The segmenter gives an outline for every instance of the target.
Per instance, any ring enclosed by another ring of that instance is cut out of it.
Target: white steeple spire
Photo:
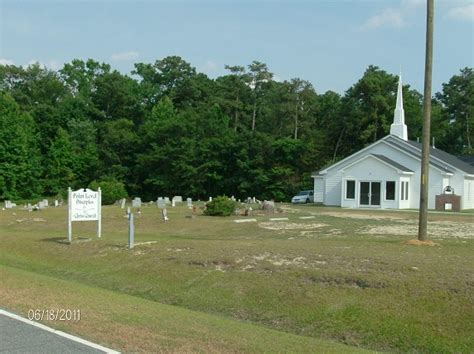
[[[400,72],[398,87],[396,105],[394,112],[394,120],[392,126],[391,124],[390,133],[391,135],[395,135],[402,139],[406,141],[408,140],[407,127],[405,124],[405,118],[403,106],[402,83],[401,73]]]

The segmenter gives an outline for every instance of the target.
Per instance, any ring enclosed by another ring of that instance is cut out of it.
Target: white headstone
[[[166,204],[170,204],[170,201],[169,197],[164,197],[164,199]]]
[[[175,203],[176,203],[174,199],[173,199],[171,203],[172,207],[175,207]]]
[[[192,209],[193,205],[192,204],[192,198],[187,198],[187,207],[191,209]]]
[[[165,199],[161,198],[159,198],[157,202],[157,204],[158,208],[162,209],[166,208],[166,203]]]
[[[212,202],[212,197],[209,197],[209,202]]]
[[[49,205],[48,204],[48,200],[47,199],[43,199],[43,203],[44,207],[48,207]]]
[[[183,201],[182,196],[175,196],[171,199],[175,201],[175,203],[182,203]]]
[[[5,200],[5,209],[9,209],[12,208],[12,202],[9,200]]]
[[[121,209],[124,209],[125,207],[126,199],[124,198],[122,199],[121,200]]]
[[[43,209],[45,208],[45,204],[43,200],[38,202],[38,207],[39,209]]]
[[[28,211],[31,212],[33,211],[32,205],[29,203],[28,202],[27,207]]]
[[[59,206],[59,201],[57,200],[54,201],[54,206],[57,207]]]
[[[141,198],[137,197],[132,200],[132,207],[137,208],[141,208]]]
[[[236,200],[234,196],[232,194],[231,199],[231,200],[235,202]]]

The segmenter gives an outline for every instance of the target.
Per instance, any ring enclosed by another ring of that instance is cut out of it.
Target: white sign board
[[[76,191],[72,191],[69,187],[68,194],[68,238],[70,243],[72,239],[72,221],[98,221],[97,236],[101,237],[101,192],[100,187],[97,192],[89,189],[80,189]]]

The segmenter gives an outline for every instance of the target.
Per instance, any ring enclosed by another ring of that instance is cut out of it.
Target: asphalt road
[[[106,352],[61,336],[57,334],[10,317],[0,314],[0,353],[90,353],[102,353]]]

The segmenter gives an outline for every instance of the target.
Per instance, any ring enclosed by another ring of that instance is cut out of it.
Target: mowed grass
[[[472,352],[474,345],[474,247],[473,214],[431,214],[430,221],[438,246],[415,246],[402,243],[413,236],[382,232],[413,228],[418,214],[412,212],[356,211],[310,206],[288,206],[284,214],[273,215],[257,214],[258,223],[233,223],[236,217],[219,218],[200,215],[187,219],[191,212],[184,206],[169,209],[170,222],[162,223],[157,207],[147,206],[136,220],[136,248],[127,250],[127,220],[119,207],[103,207],[103,237],[96,239],[94,222],[73,224],[74,241],[72,245],[64,243],[67,228],[65,207],[30,213],[22,210],[0,212],[0,257],[2,284],[0,291],[1,306],[26,314],[30,308],[54,306],[80,308],[84,315],[80,323],[49,323],[121,350],[156,351],[251,352],[268,351],[312,352],[352,350],[359,348],[388,351],[449,352]],[[270,222],[268,217],[289,217],[288,221]],[[151,337],[145,341],[136,340],[146,335]],[[436,231],[441,224],[443,232],[439,236]],[[459,236],[460,229],[468,236]],[[353,347],[337,346],[336,342]],[[303,215],[314,219],[299,219]]]

